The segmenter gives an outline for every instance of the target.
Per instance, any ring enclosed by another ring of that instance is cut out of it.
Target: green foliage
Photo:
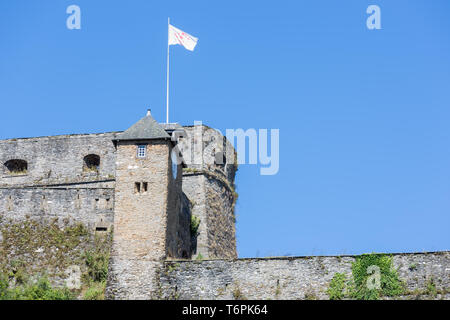
[[[410,265],[408,269],[411,271],[415,271],[417,269],[417,265],[414,263]]]
[[[107,283],[105,281],[101,282],[93,283],[86,291],[83,296],[84,301],[85,300],[104,300],[104,295],[106,284]]]
[[[333,277],[327,290],[327,294],[329,295],[330,300],[340,300],[344,298],[345,298],[346,293],[347,281],[346,275],[343,273],[336,273]]]
[[[75,298],[75,296],[69,289],[65,288],[53,288],[49,281],[46,277],[41,277],[35,282],[30,281],[24,284],[10,288],[8,279],[3,273],[0,277],[0,300],[71,300]]]
[[[9,293],[8,288],[9,290],[9,283],[8,278],[5,274],[1,273],[0,274],[0,300],[7,300]]]
[[[108,272],[109,258],[109,252],[110,242],[112,238],[111,234],[106,236],[95,236],[95,248],[84,252],[84,261],[87,269],[83,276],[83,282],[89,286],[82,296],[84,300],[104,300],[105,290]]]
[[[180,264],[176,263],[172,265],[169,264],[168,267],[168,273],[172,273],[170,272],[177,270],[179,268]]]
[[[0,245],[0,268],[5,272],[12,272],[18,281],[22,281],[19,276],[22,273],[33,274],[42,270],[63,270],[76,262],[81,255],[82,251],[80,250],[89,240],[90,235],[86,227],[80,223],[71,224],[67,221],[60,222],[56,219],[45,221],[38,221],[28,218],[20,222],[10,221],[2,224],[0,231],[3,239]],[[19,261],[26,261],[19,266]],[[65,224],[65,228],[60,226]]]
[[[67,294],[78,295],[82,298],[86,295],[91,299],[96,298],[102,299],[108,271],[109,250],[111,246],[112,234],[98,235],[88,229],[81,223],[72,222],[68,219],[36,220],[28,218],[19,222],[7,220],[0,215],[0,220],[3,219],[0,229],[3,238],[0,244],[0,299],[63,299],[70,298]],[[80,266],[82,273],[81,289],[72,292],[61,289],[55,289],[43,280],[31,282],[30,279],[37,279],[36,275],[41,274],[45,269],[45,274],[51,279],[55,278],[66,278],[65,270],[72,265]]]
[[[382,296],[396,296],[402,294],[404,290],[403,284],[399,279],[397,270],[394,269],[392,259],[388,256],[381,254],[365,254],[356,258],[356,260],[352,265],[352,272],[354,285],[351,291],[351,297],[355,299],[366,300],[371,300],[378,299]],[[379,268],[379,288],[369,288],[369,282],[373,281],[378,276],[374,270],[373,266]]]
[[[196,258],[196,260],[203,260],[204,258],[201,253],[199,253]]]
[[[196,237],[198,234],[198,229],[200,225],[201,219],[194,215],[191,215],[191,222],[190,227],[191,235],[192,237]]]
[[[318,297],[312,292],[306,292],[305,295],[305,300],[318,300]]]
[[[432,296],[432,297],[436,297],[437,295],[437,289],[435,284],[433,278],[430,278],[427,283],[427,286],[426,293]]]
[[[381,254],[364,254],[355,258],[357,259],[352,264],[352,279],[347,280],[344,274],[336,273],[334,276],[327,291],[330,299],[338,299],[349,298],[361,300],[376,300],[383,296],[391,297],[400,295],[404,293],[404,283],[399,279],[397,270],[394,269],[392,260],[389,256]]]
[[[26,263],[20,260],[14,260],[10,262],[10,267],[9,276],[10,278],[14,278],[16,284],[25,284],[28,280],[28,276],[26,272]]]
[[[245,296],[243,294],[238,286],[236,286],[232,293],[233,294],[233,298],[236,300],[247,300]]]
[[[109,250],[104,250],[100,244],[104,240],[99,237],[95,240],[97,244],[93,250],[85,251],[84,255],[85,263],[87,270],[84,275],[84,279],[86,283],[97,282],[105,282],[107,278],[108,272],[109,254]]]

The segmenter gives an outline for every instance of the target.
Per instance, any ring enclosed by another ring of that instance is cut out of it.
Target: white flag
[[[193,51],[197,43],[198,39],[198,38],[194,37],[175,27],[169,24],[169,37],[168,41],[169,41],[168,45],[174,45],[179,44],[183,46],[188,50]]]

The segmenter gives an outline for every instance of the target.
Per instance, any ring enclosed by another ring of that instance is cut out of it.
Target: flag
[[[169,37],[168,41],[169,41],[168,45],[174,45],[179,44],[183,46],[188,50],[193,51],[197,43],[198,39],[198,38],[194,37],[175,27],[169,24]]]

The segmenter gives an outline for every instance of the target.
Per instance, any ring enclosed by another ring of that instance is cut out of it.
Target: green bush
[[[347,279],[345,274],[341,273],[336,273],[333,277],[328,288],[327,293],[329,296],[330,300],[340,300],[344,298],[346,293]]]
[[[9,293],[9,289],[8,291],[9,284],[8,277],[2,273],[0,275],[0,300],[7,300]]]
[[[203,260],[204,258],[202,254],[200,253],[199,253],[196,258],[196,260]]]
[[[396,296],[402,294],[404,290],[403,284],[399,279],[397,270],[394,269],[392,259],[388,256],[381,254],[366,254],[356,257],[356,261],[352,263],[353,286],[351,293],[351,297],[355,299],[366,300],[371,300],[378,299],[382,296]],[[380,284],[379,288],[369,288],[368,281],[375,276],[368,272],[371,266],[375,266],[379,268],[380,274]]]
[[[87,268],[87,275],[85,275],[85,279],[88,283],[92,281],[95,282],[101,282],[106,281],[108,272],[108,265],[109,255],[103,252],[99,251],[86,251],[84,255],[85,261]]]
[[[383,296],[391,297],[400,295],[404,293],[404,283],[399,279],[397,270],[394,269],[392,260],[389,256],[381,254],[364,254],[355,258],[357,259],[352,264],[352,278],[347,280],[345,275],[340,273],[336,273],[330,283],[327,293],[330,299],[334,300],[348,298],[360,300],[376,300]]]
[[[68,299],[77,296],[82,299],[85,295],[90,298],[97,297],[101,298],[103,294],[98,292],[103,288],[107,278],[109,254],[112,240],[112,233],[98,235],[93,233],[84,225],[68,219],[48,219],[40,221],[28,217],[19,223],[10,220],[0,225],[0,232],[3,238],[0,244],[0,299]],[[81,289],[73,290],[52,288],[48,280],[40,279],[39,274],[44,274],[50,279],[57,278],[64,278],[65,272],[70,265],[79,265],[82,271]],[[0,221],[4,218],[0,213]]]
[[[86,300],[103,300],[104,298],[104,294],[106,283],[107,282],[102,282],[98,283],[95,283],[87,289],[87,290],[83,296],[83,299]]]
[[[33,282],[29,282],[25,284],[11,288],[9,288],[9,282],[6,276],[2,274],[0,277],[0,300],[71,300],[75,298],[75,296],[69,289],[65,288],[53,288],[49,281],[46,277],[40,277],[37,281]]]
[[[190,229],[191,235],[192,237],[196,237],[198,234],[198,229],[200,225],[201,219],[194,215],[191,215],[191,220]]]

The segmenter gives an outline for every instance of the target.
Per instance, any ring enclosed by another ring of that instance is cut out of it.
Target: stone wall
[[[204,257],[208,257],[208,253],[207,230],[207,213],[206,209],[205,176],[202,174],[183,174],[183,182],[182,187],[183,191],[191,205],[191,215],[195,216],[200,219],[200,224],[198,230],[198,235],[194,237],[191,247],[191,253],[194,257],[200,254]]]
[[[170,159],[171,145],[171,140],[153,140],[149,141],[139,141],[140,144],[146,143],[146,158],[136,158],[136,141],[118,141],[117,154],[115,200],[115,210],[113,248],[110,261],[107,292],[108,297],[116,299],[148,299],[156,289],[152,283],[155,275],[156,265],[171,255],[181,258],[181,253],[178,257],[177,224],[178,216],[181,211],[180,197],[181,187],[181,173],[178,177],[178,181],[173,182]]]
[[[166,234],[168,253],[168,258],[182,258],[186,259],[191,257],[191,250],[190,221],[191,214],[190,211],[191,206],[186,197],[182,192],[182,165],[176,165],[172,166],[171,156],[168,160],[169,164],[168,169],[170,170],[167,174],[168,178],[167,211],[168,217]],[[170,155],[173,149],[171,146],[169,153]],[[172,172],[175,168],[176,172]]]
[[[28,218],[40,220],[55,218],[68,218],[88,226],[94,230],[97,227],[110,229],[113,221],[114,213],[114,189],[106,188],[80,188],[76,189],[70,188],[65,189],[59,188],[0,188],[0,215],[4,218],[3,222],[5,223],[9,220],[18,221],[22,221]]]
[[[228,258],[230,259],[237,258],[235,231],[235,216],[234,212],[235,198],[234,190],[230,188],[230,186],[222,180],[207,175],[205,185],[206,197],[207,223],[209,231],[207,237],[208,237],[207,241],[209,249],[209,258]]]
[[[283,299],[328,299],[327,291],[330,281],[337,272],[350,276],[352,263],[356,260],[354,256],[318,256],[310,257],[246,259],[228,260],[182,261],[166,262],[164,270],[160,273],[159,284],[161,288],[160,298],[167,299]],[[402,299],[450,299],[450,252],[437,252],[433,253],[409,253],[393,255],[393,263],[399,274],[399,278],[406,283],[405,295],[395,298]],[[429,285],[432,281],[438,294],[433,297],[429,291]]]
[[[180,149],[187,164],[183,172],[183,191],[192,203],[192,214],[200,219],[200,223],[193,254],[205,258],[236,258],[235,221],[234,208],[237,197],[234,184],[234,179],[237,168],[235,150],[228,140],[222,136],[220,132],[206,126],[196,126],[192,127],[184,127],[187,136],[179,141]]]
[[[103,133],[99,134],[69,135],[46,137],[18,139],[0,140],[0,186],[14,186],[68,184],[101,181],[114,179],[115,173],[115,148],[112,141],[117,133]],[[28,165],[27,173],[22,174],[11,174],[4,165],[7,161],[14,159],[21,159],[26,161]],[[97,172],[84,170],[84,157],[90,154],[97,154],[100,158],[100,165]]]

